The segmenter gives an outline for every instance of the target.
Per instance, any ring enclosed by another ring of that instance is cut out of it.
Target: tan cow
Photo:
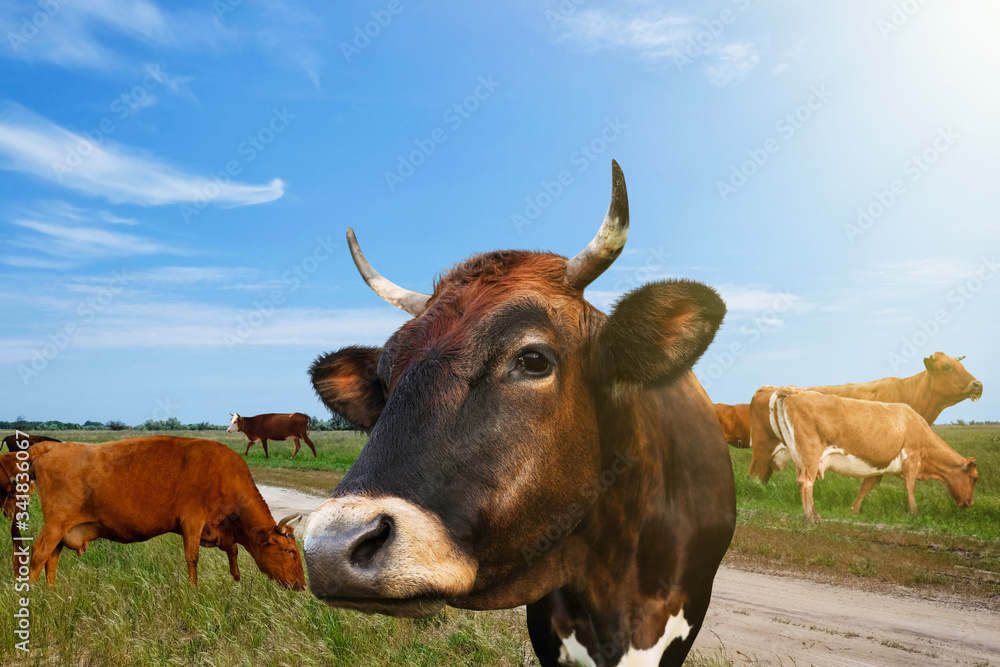
[[[296,517],[289,517],[276,524],[257,488],[243,458],[219,442],[169,436],[149,436],[98,444],[64,443],[41,443],[30,448],[30,465],[45,522],[31,555],[29,581],[36,582],[42,567],[46,566],[48,584],[53,585],[60,551],[64,546],[83,554],[91,540],[103,538],[122,543],[143,541],[170,531],[182,535],[190,585],[196,585],[199,546],[214,546],[228,553],[231,576],[238,582],[237,545],[244,546],[263,573],[294,591],[305,589],[304,571],[291,523]]]
[[[713,404],[727,443],[734,448],[746,449],[751,447],[750,424],[750,404],[729,405],[725,404]]]
[[[964,356],[952,358],[940,351],[924,359],[925,370],[907,378],[888,377],[865,383],[812,387],[811,391],[870,401],[907,404],[925,419],[931,425],[943,410],[968,398],[974,401],[981,397],[984,386],[965,369],[961,362]],[[747,476],[767,484],[773,469],[772,458],[779,441],[770,424],[770,396],[775,387],[765,386],[757,390],[750,404],[750,426],[752,457]]]
[[[823,478],[825,471],[830,470],[846,476],[863,479],[861,491],[852,505],[852,512],[857,514],[863,499],[884,474],[903,478],[907,492],[909,513],[916,513],[914,490],[916,480],[937,479],[945,484],[960,508],[970,507],[973,503],[973,490],[978,477],[975,459],[961,456],[936,434],[922,417],[908,405],[858,400],[784,386],[771,393],[770,414],[773,427],[781,442],[774,455],[775,462],[782,466],[790,460],[795,463],[806,523],[822,522],[813,502],[813,485],[816,477]]]

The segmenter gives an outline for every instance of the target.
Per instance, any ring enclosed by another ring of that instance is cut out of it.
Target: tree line
[[[20,416],[12,421],[0,421],[0,430],[19,430],[23,432],[76,430],[147,431],[197,431],[226,430],[230,424],[213,424],[206,421],[194,423],[183,423],[176,417],[160,420],[149,419],[133,426],[119,420],[112,420],[105,422],[90,420],[81,423],[56,420],[40,421],[27,420]],[[339,415],[334,415],[329,419],[323,420],[310,416],[309,427],[311,431],[336,431],[353,430],[352,426]]]

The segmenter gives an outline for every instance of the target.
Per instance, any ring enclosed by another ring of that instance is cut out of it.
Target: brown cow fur
[[[727,443],[734,448],[746,449],[751,447],[750,426],[750,404],[729,405],[715,403],[714,407]]]
[[[42,443],[30,449],[31,466],[45,521],[32,553],[29,581],[36,581],[43,566],[47,565],[47,581],[53,586],[60,549],[67,547],[82,555],[91,540],[103,538],[122,543],[138,542],[169,532],[182,535],[190,585],[196,585],[199,546],[215,546],[227,553],[233,578],[239,580],[237,545],[244,546],[264,573],[289,588],[304,590],[304,574],[298,548],[285,523],[276,525],[242,458],[224,445],[213,441],[169,436],[152,436],[126,439],[102,444]]]

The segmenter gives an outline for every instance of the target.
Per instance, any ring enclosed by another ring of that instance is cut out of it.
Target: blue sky
[[[229,412],[301,411],[326,417],[309,385],[305,369],[319,353],[351,343],[379,344],[407,318],[365,288],[349,258],[343,232],[352,225],[372,264],[398,284],[428,292],[435,274],[476,251],[525,247],[574,254],[592,238],[608,204],[611,158],[619,160],[628,181],[632,224],[626,254],[587,291],[590,301],[606,309],[620,293],[649,280],[683,275],[718,287],[730,309],[722,330],[696,371],[716,402],[746,402],[760,384],[828,384],[918,373],[922,358],[938,350],[960,356],[985,386],[984,398],[946,410],[941,419],[1000,419],[998,338],[1000,207],[997,189],[1000,103],[997,3],[717,1],[677,2],[422,3],[400,0],[325,5],[227,0],[195,2],[0,2],[0,308],[0,419],[122,420],[135,424],[150,418],[225,423]]]

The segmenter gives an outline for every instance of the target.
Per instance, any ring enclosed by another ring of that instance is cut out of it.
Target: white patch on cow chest
[[[847,453],[839,447],[830,446],[825,449],[819,462],[819,473],[822,477],[825,470],[831,470],[844,476],[856,478],[864,478],[881,475],[901,475],[906,457],[905,451],[901,450],[899,454],[884,468],[876,468],[855,455]]]
[[[670,617],[665,625],[663,634],[654,646],[648,649],[643,650],[629,649],[618,663],[619,667],[657,667],[664,653],[670,644],[676,639],[686,640],[692,628],[687,622],[682,609],[678,615]]]
[[[574,631],[568,638],[562,639],[562,646],[560,650],[560,661],[569,664],[578,664],[587,667],[596,667],[596,664],[589,654],[588,650],[576,639]]]

